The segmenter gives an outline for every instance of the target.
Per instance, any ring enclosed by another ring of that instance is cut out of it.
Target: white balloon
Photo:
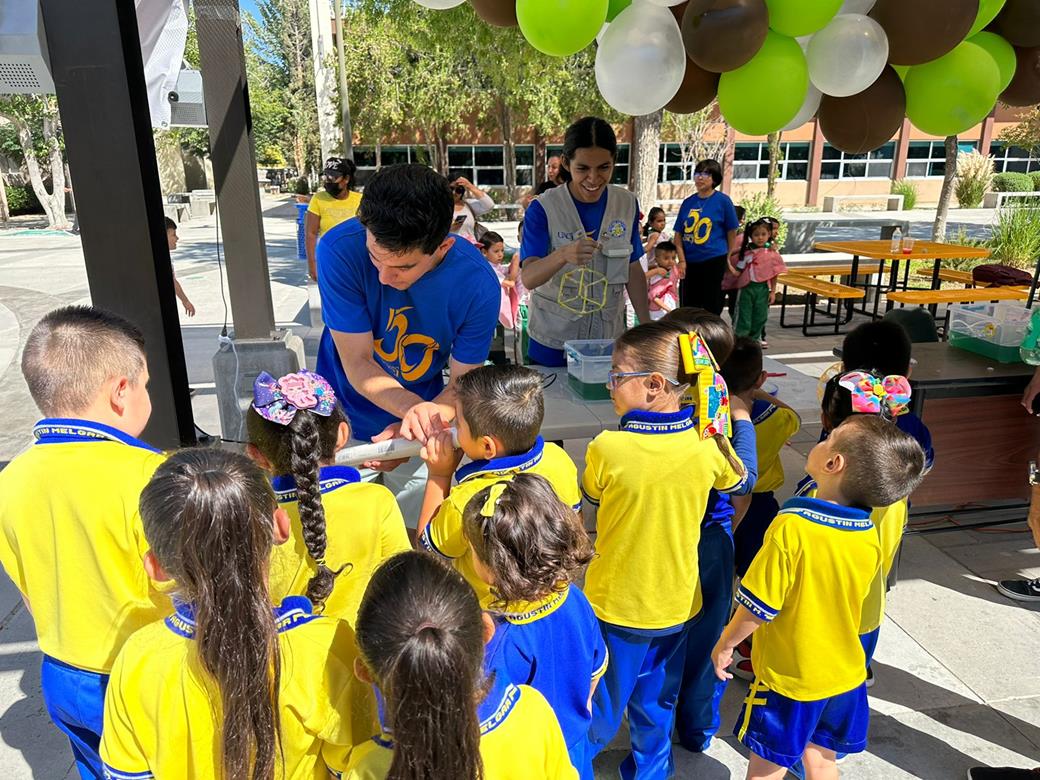
[[[622,11],[602,35],[595,62],[596,81],[602,96],[611,107],[620,112],[634,116],[652,113],[665,106],[676,94],[683,81],[687,59],[679,27],[671,12],[664,7],[638,1]]]
[[[465,2],[465,0],[414,0],[420,5],[427,8],[435,10],[447,10],[455,7]]]
[[[868,16],[857,14],[838,15],[825,27],[814,35],[807,50],[807,60],[811,82],[825,94],[837,97],[847,97],[863,91],[877,80],[886,65],[889,52],[887,36],[881,26]]]
[[[803,52],[807,51],[810,42],[814,34],[807,34],[809,35],[802,36],[795,38],[796,42],[802,47]]]
[[[822,97],[822,93],[810,82],[808,89],[806,98],[801,108],[796,116],[787,125],[782,128],[782,131],[788,131],[797,129],[812,119],[816,114],[819,108]]]
[[[596,37],[597,44],[601,44],[603,37],[610,26],[610,22],[605,22]]]
[[[863,15],[868,14],[875,4],[877,0],[846,0],[838,13],[841,14],[859,14]]]
[[[642,0],[642,1],[662,7],[669,7],[679,5],[686,0]]]

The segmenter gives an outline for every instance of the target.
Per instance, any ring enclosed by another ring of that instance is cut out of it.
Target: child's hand
[[[769,294],[768,302],[770,306],[771,305],[775,304],[776,300],[776,290],[771,290]]]
[[[728,263],[728,273],[734,276],[739,276],[739,273],[732,263]]]
[[[426,461],[430,476],[439,477],[452,477],[462,457],[462,451],[454,447],[451,431],[443,431],[428,438],[420,453],[421,457]]]
[[[724,645],[720,639],[713,650],[711,655],[716,675],[721,681],[727,681],[733,678],[733,675],[726,670],[732,664],[733,649]]]
[[[684,280],[686,277],[687,265],[685,261],[678,263],[678,276],[680,280]]]
[[[196,309],[189,299],[184,299],[182,302],[185,312],[188,317],[194,317],[196,313]]]
[[[506,289],[511,289],[515,287],[515,281],[507,279],[502,281],[502,287]]]

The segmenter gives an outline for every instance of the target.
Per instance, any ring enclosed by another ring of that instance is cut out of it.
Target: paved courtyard
[[[847,778],[963,778],[970,765],[1040,766],[1040,609],[1019,606],[999,596],[992,581],[1017,575],[1040,576],[1040,556],[1023,524],[992,530],[908,537],[902,554],[899,583],[890,594],[875,665],[877,683],[871,690],[872,721],[868,753],[849,758],[840,769]],[[29,229],[23,223],[0,231],[0,374],[4,389],[0,435],[0,463],[8,460],[29,444],[29,429],[38,416],[17,368],[21,347],[31,327],[48,309],[89,300],[79,241],[74,235]],[[50,724],[39,696],[39,654],[31,619],[11,583],[0,574],[0,778],[75,778],[68,744]],[[195,219],[180,226],[181,246],[174,254],[175,272],[199,313],[181,322],[196,420],[209,433],[219,432],[211,363],[224,315],[216,258],[214,221]],[[804,429],[784,452],[789,492],[802,473],[805,454],[819,434],[816,385],[820,371],[832,363],[833,338],[805,339],[782,332],[773,322],[770,332],[770,370],[787,374],[778,380],[781,394],[802,413]],[[318,331],[310,328],[304,265],[295,258],[295,209],[287,202],[264,198],[266,230],[276,321],[303,335],[312,362]],[[725,736],[700,756],[675,748],[678,778],[743,778],[746,756],[733,738]],[[729,735],[747,685],[737,680],[730,685],[723,704],[723,735]],[[953,212],[953,233],[960,224],[973,235],[985,234],[992,212]],[[614,768],[624,755],[622,734],[613,749],[597,761],[597,777],[615,777]],[[915,221],[914,236],[924,237],[932,214],[921,210],[907,213]],[[875,234],[843,232],[820,233],[819,238],[876,238]],[[580,462],[586,441],[568,442],[568,450]]]

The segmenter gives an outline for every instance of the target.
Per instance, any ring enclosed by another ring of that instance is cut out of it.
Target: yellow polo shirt
[[[800,428],[800,419],[796,412],[788,408],[763,401],[756,400],[752,406],[751,415],[755,428],[758,471],[758,478],[753,489],[754,494],[776,491],[784,485],[785,477],[780,454],[785,444]]]
[[[309,203],[307,211],[319,217],[319,237],[333,227],[356,216],[362,198],[361,194],[351,190],[345,199],[339,199],[322,190],[313,195]]]
[[[116,429],[92,421],[69,419],[44,419],[33,428],[37,443],[14,459],[0,474],[0,563],[30,605],[42,652],[65,663],[91,672],[108,673],[121,646],[133,632],[169,612],[171,602],[150,583],[141,561],[148,549],[138,509],[140,493],[165,457],[148,445]]]

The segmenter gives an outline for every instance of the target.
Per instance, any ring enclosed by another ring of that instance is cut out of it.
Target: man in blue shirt
[[[316,253],[325,327],[318,352],[317,371],[331,382],[350,420],[353,439],[367,442],[399,437],[422,441],[451,424],[455,417],[454,384],[458,377],[485,362],[498,318],[501,290],[495,272],[474,246],[449,234],[454,209],[452,192],[445,178],[423,165],[401,165],[382,169],[369,181],[356,219],[339,224],[321,237]],[[396,493],[408,525],[415,527],[426,477],[425,466],[419,458],[376,465],[385,484]],[[442,374],[447,366],[451,377],[446,386]],[[366,478],[375,479],[375,471],[366,471]]]

